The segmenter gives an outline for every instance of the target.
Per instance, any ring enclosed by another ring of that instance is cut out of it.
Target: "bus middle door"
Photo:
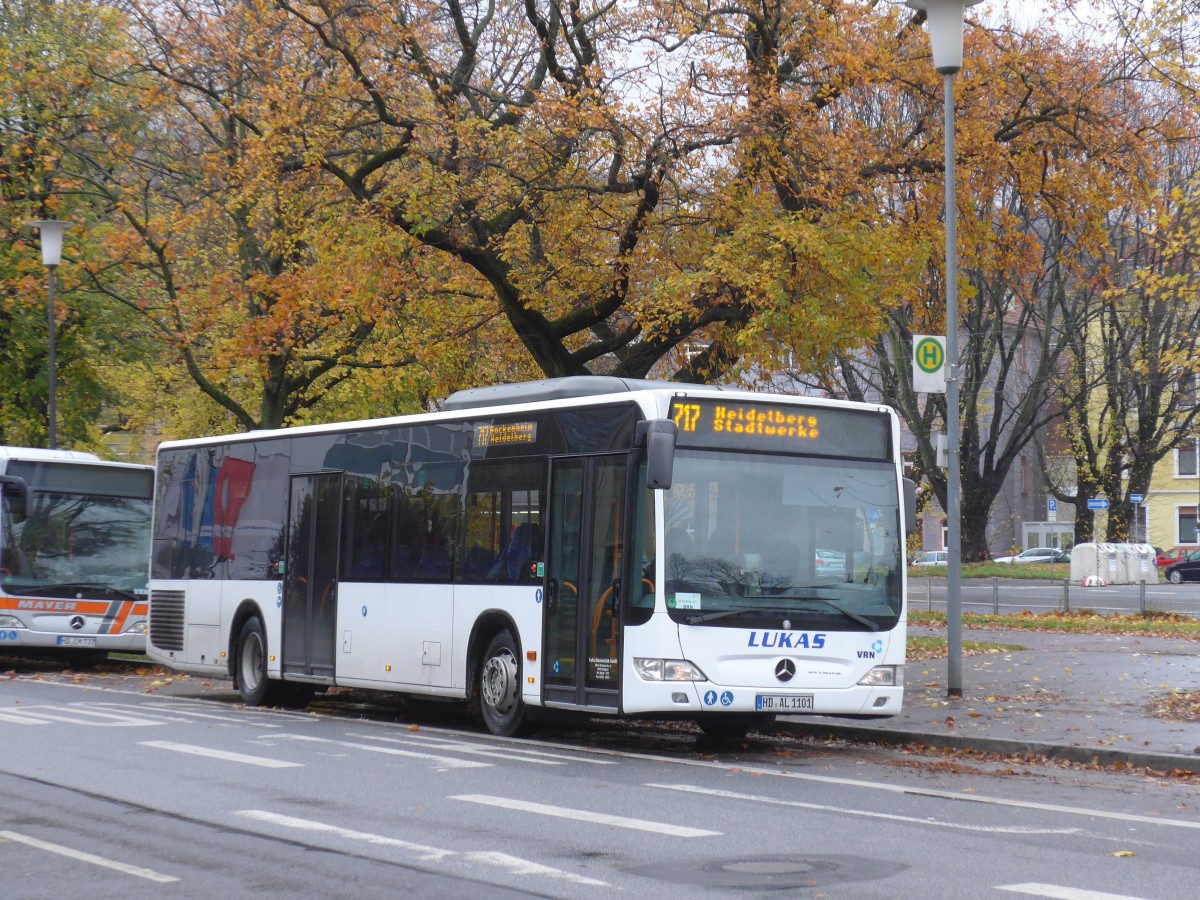
[[[627,461],[626,455],[552,460],[548,544],[545,589],[543,676],[545,699],[548,705],[617,709],[619,702],[619,621]]]
[[[282,616],[282,672],[310,681],[331,682],[334,675],[338,563],[342,485],[341,472],[290,476],[289,517],[286,535],[284,589]]]

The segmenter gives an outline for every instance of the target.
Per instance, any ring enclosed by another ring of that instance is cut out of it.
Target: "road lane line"
[[[1037,828],[1021,826],[983,826],[950,822],[924,817],[915,817],[798,801],[784,800],[772,797],[687,785],[671,785],[649,783],[645,787],[696,794],[712,797],[738,800],[847,815],[896,821],[983,833],[1027,835],[1060,834],[1078,834],[1081,830],[1076,828]]]
[[[632,829],[680,837],[704,837],[721,836],[721,832],[618,816],[487,795],[469,794],[449,796],[449,799],[496,807],[510,811],[521,811],[602,825]]]
[[[294,734],[265,735],[260,742],[269,745],[274,741],[287,740],[299,742],[319,743],[385,754],[432,761],[445,769],[454,769],[491,767],[495,764],[470,760],[465,760],[433,754],[387,747]]]
[[[421,861],[442,862],[456,856],[475,863],[497,866],[514,875],[534,875],[564,880],[583,885],[608,887],[607,883],[536,863],[500,852],[478,851],[464,853],[418,844],[387,836],[353,830],[330,824],[259,810],[239,810],[235,814],[256,821],[307,832],[327,834],[349,840],[362,841],[373,845],[398,849],[414,853]]]
[[[98,710],[85,709],[79,706],[67,707],[44,705],[36,706],[22,707],[20,713],[43,720],[78,725],[113,727],[141,727],[161,724],[158,721],[143,717],[138,717]]]
[[[0,721],[24,725],[47,725],[52,723],[44,719],[7,712],[0,712]]]
[[[148,741],[139,743],[144,746],[221,760],[253,765],[270,768],[303,767],[302,763],[267,758],[166,741]]]
[[[550,766],[560,766],[568,764],[562,761],[534,758],[523,758],[498,750],[490,750],[477,746],[472,746],[464,742],[430,742],[420,743],[403,738],[386,737],[373,735],[348,733],[346,737],[378,741],[386,743],[410,745],[427,746],[442,750],[487,757],[504,759],[509,761]]]
[[[578,748],[578,752],[574,755],[566,753],[557,753],[525,748],[515,747],[503,742],[497,742],[504,746],[503,753],[506,758],[516,755],[523,755],[556,760],[562,760],[574,764],[578,763],[604,766],[619,765],[617,761],[604,759],[591,759],[584,755],[590,753],[590,748]],[[416,741],[454,746],[467,742],[456,742],[444,737],[439,737],[437,733],[421,733],[413,732],[406,738]],[[452,734],[460,734],[457,732],[448,732]]]
[[[6,839],[80,861],[89,863],[160,883],[180,882],[179,878],[159,873],[147,868],[129,865],[121,862],[39,839],[11,831],[0,831],[0,839]]]
[[[1047,884],[1029,883],[1006,885],[995,886],[997,890],[1007,891],[1058,900],[1140,900],[1135,897]]]

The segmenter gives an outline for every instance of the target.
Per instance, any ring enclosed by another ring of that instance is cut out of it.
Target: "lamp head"
[[[70,222],[55,220],[39,220],[30,224],[39,230],[41,239],[42,259],[43,265],[47,267],[56,267],[61,261],[64,231],[72,224]]]
[[[905,5],[913,9],[926,12],[935,70],[944,75],[954,74],[962,68],[964,19],[965,8],[978,4],[983,0],[905,0]]]

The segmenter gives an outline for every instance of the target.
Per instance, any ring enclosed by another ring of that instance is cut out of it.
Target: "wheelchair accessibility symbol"
[[[720,701],[723,706],[728,706],[732,705],[734,698],[732,692],[726,691],[720,695]]]

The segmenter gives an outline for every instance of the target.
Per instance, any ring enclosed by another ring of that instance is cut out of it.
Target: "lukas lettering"
[[[760,632],[752,631],[749,636],[748,647],[755,647],[781,649],[820,649],[825,646],[826,635],[822,633],[810,634],[801,632],[769,631]]]

